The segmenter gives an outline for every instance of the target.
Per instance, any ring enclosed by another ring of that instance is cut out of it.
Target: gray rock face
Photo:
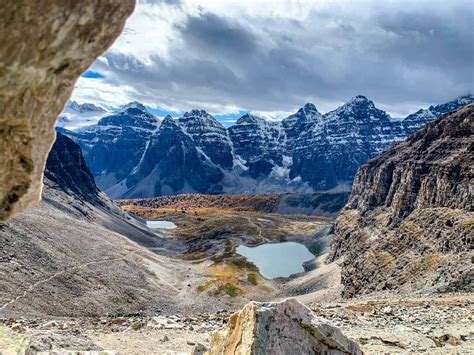
[[[73,131],[57,129],[67,135],[80,145],[89,168],[96,179],[98,186],[105,191],[119,182],[128,177],[141,161],[148,143],[151,137],[157,129],[160,123],[143,105],[136,103],[130,103],[111,115],[101,118],[96,125],[86,127]]]
[[[443,291],[472,289],[470,278],[472,270],[470,244],[474,235],[474,192],[472,184],[474,177],[474,105],[469,105],[430,124],[404,141],[384,152],[361,167],[355,179],[350,200],[337,220],[332,249],[332,260],[343,257],[342,281],[344,285],[344,295],[351,296],[356,294],[395,289],[400,291],[421,290],[432,290]]]
[[[219,183],[223,176],[222,171],[198,149],[189,135],[185,134],[169,115],[162,123],[147,145],[140,162],[125,181],[124,191],[119,194],[125,197],[142,197],[166,195],[178,192],[189,192],[196,191],[212,194],[222,192],[222,187]]]
[[[299,176],[317,190],[325,190],[334,188],[341,184],[350,185],[358,167],[389,145],[403,138],[405,134],[397,122],[392,121],[389,115],[375,107],[374,103],[363,96],[357,96],[341,107],[315,120],[301,132],[293,149],[293,163],[290,169],[290,178]]]
[[[99,1],[89,0],[78,2],[66,2],[58,0],[53,0],[45,2],[17,1],[1,6],[2,30],[0,37],[0,70],[2,77],[0,84],[0,162],[0,221],[5,221],[40,198],[44,165],[55,136],[54,131],[54,123],[70,95],[76,80],[102,52],[106,50],[120,33],[129,14],[134,10],[134,0],[128,0],[118,3],[111,0]]]
[[[47,160],[45,172],[45,177],[54,183],[65,192],[76,195],[79,198],[101,204],[102,202],[99,196],[99,191],[92,175],[87,167],[82,155],[80,147],[68,137],[58,133]]]
[[[235,154],[244,161],[244,165],[248,167],[248,172],[251,178],[258,179],[258,178],[268,176],[274,166],[281,166],[283,162],[282,149],[279,142],[280,138],[280,131],[278,127],[257,116],[246,114],[239,119],[234,126],[229,128],[229,135],[233,144]]]
[[[180,125],[186,133],[190,135],[197,146],[209,157],[211,161],[225,169],[229,169],[232,168],[233,162],[232,147],[226,129],[213,117],[203,110],[192,110],[191,112],[187,112],[178,121]]]
[[[362,354],[362,351],[357,343],[344,336],[340,330],[328,323],[325,319],[315,316],[310,309],[294,299],[290,299],[279,303],[259,303],[253,302],[248,304],[240,311],[232,315],[227,326],[222,330],[218,331],[213,334],[208,352],[209,355],[232,354],[250,355],[279,354]]]
[[[322,120],[322,115],[317,109],[315,105],[308,102],[304,107],[300,108],[296,113],[282,120],[282,126],[285,132],[285,140],[287,151],[291,152],[299,140],[300,142],[300,136],[303,135],[316,124]]]

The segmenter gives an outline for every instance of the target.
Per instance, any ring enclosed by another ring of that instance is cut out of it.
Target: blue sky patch
[[[86,78],[99,79],[106,77],[98,72],[92,71],[89,70],[82,74],[82,77]]]

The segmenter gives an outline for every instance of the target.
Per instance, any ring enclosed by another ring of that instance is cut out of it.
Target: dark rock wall
[[[331,260],[341,259],[343,268],[342,279],[345,297],[374,291],[393,290],[405,291],[420,289],[439,291],[467,290],[473,287],[470,282],[472,250],[470,251],[474,237],[474,105],[470,105],[452,114],[448,114],[426,126],[423,130],[384,152],[361,167],[355,179],[350,200],[337,219],[334,238],[331,248]]]

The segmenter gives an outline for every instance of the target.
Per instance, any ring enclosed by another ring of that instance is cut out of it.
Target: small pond
[[[304,245],[294,242],[282,242],[284,243],[264,244],[254,247],[250,247],[239,245],[236,249],[237,253],[245,257],[256,265],[263,276],[269,279],[279,277],[287,277],[293,274],[304,272],[303,263],[314,258],[314,256]]]
[[[147,227],[148,227],[152,229],[173,229],[177,227],[174,223],[170,221],[156,220],[147,220],[146,223]]]

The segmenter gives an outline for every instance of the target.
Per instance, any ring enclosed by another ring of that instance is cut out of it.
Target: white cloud
[[[74,93],[74,99],[112,106],[135,100],[142,101],[149,106],[174,111],[185,111],[195,108],[205,109],[214,114],[236,113],[242,111],[258,112],[269,119],[278,119],[307,102],[314,102],[321,112],[327,112],[357,94],[363,94],[374,100],[376,104],[397,116],[405,115],[413,109],[448,100],[473,89],[472,64],[474,57],[472,25],[473,19],[472,2],[463,0],[441,1],[437,0],[410,2],[406,1],[286,0],[173,0],[161,1],[141,0],[127,22],[125,30],[108,52],[95,63],[93,69],[104,75],[103,79],[80,78]]]

